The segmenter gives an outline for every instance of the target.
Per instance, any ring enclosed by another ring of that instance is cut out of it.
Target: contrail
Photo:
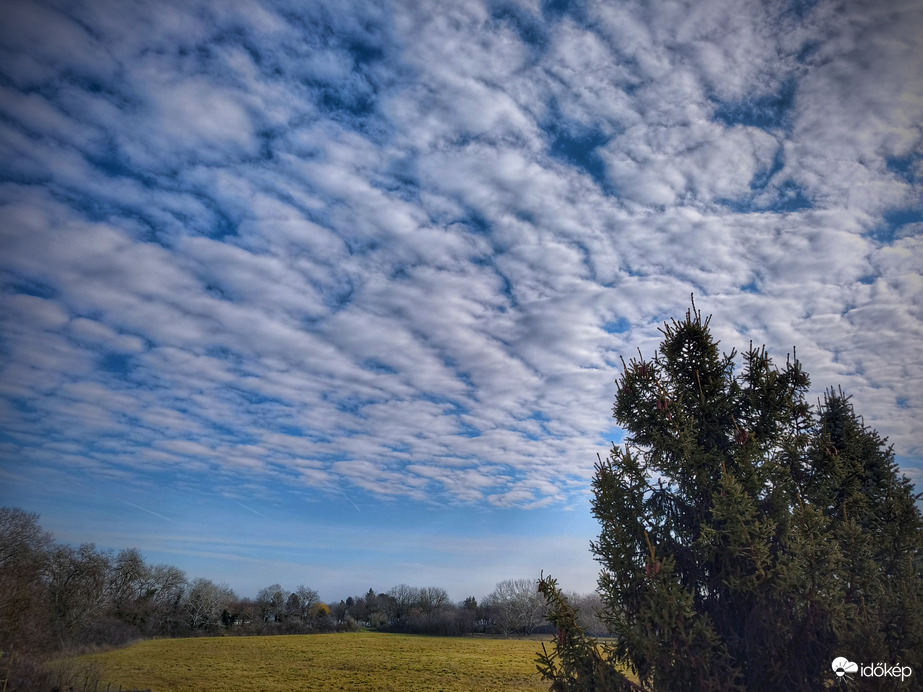
[[[361,509],[359,507],[345,492],[341,490],[340,492],[347,500],[357,511],[361,513]]]
[[[238,501],[234,500],[234,502],[243,508],[265,519],[267,518],[265,515],[254,509]]]
[[[128,502],[123,500],[123,503],[130,506],[138,509],[148,513],[164,520],[173,523],[179,523],[175,520],[170,518],[146,508],[133,503]]]

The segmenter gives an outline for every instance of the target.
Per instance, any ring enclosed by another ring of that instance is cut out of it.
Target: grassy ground
[[[363,632],[338,634],[150,640],[122,649],[84,657],[100,664],[103,670],[101,692],[111,681],[111,687],[150,689],[154,692],[289,692],[293,690],[358,690],[370,692],[429,690],[447,692],[476,691],[548,691],[548,684],[542,681],[533,663],[542,643],[535,640],[430,637]]]

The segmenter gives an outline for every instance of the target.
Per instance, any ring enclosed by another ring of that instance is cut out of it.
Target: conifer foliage
[[[659,352],[651,359],[631,359],[618,379],[614,417],[627,434],[625,444],[595,466],[593,513],[602,526],[599,539],[590,546],[602,567],[598,585],[612,639],[598,646],[580,630],[553,578],[539,582],[558,632],[552,651],[539,657],[539,669],[556,690],[649,689],[661,690],[748,690],[821,689],[838,680],[830,668],[834,658],[908,665],[923,677],[923,522],[910,481],[899,476],[893,453],[878,434],[865,426],[842,391],[828,390],[822,402],[812,408],[805,399],[811,382],[795,357],[776,367],[765,350],[750,346],[742,355],[743,369],[735,373],[736,352],[721,354],[708,324],[693,304],[683,320],[666,323]]]

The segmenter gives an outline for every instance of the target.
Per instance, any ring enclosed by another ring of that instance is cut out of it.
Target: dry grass
[[[293,690],[360,690],[370,692],[425,690],[449,692],[476,691],[548,691],[548,684],[540,679],[534,662],[541,645],[539,641],[477,638],[449,638],[364,632],[338,634],[150,640],[122,649],[82,657],[98,663],[103,669],[103,679],[113,687],[150,689],[154,692],[289,692]]]

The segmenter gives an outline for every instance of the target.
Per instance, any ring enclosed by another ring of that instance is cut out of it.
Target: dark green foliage
[[[602,530],[592,549],[603,567],[598,584],[612,638],[600,651],[568,622],[567,605],[550,586],[543,587],[553,618],[562,630],[554,653],[540,661],[540,670],[562,690],[617,689],[579,681],[599,680],[598,668],[632,670],[645,690],[746,690],[821,689],[834,680],[830,661],[841,654],[853,661],[902,663],[923,674],[923,523],[910,482],[899,476],[892,452],[875,432],[865,427],[842,392],[830,390],[814,410],[805,401],[810,382],[794,357],[778,368],[763,349],[749,348],[743,355],[743,371],[735,375],[735,352],[722,356],[705,320],[693,306],[682,321],[666,324],[660,351],[652,360],[632,359],[620,375],[613,416],[628,433],[625,448],[616,448],[595,467],[593,512]]]
[[[588,636],[578,621],[578,613],[558,589],[556,579],[543,577],[538,584],[539,593],[543,595],[549,608],[548,619],[557,630],[554,650],[549,654],[543,643],[543,652],[538,659],[538,668],[544,678],[553,681],[551,689],[555,692],[568,692],[572,690],[624,691],[641,689],[605,660],[596,641]]]
[[[827,392],[818,417],[818,433],[809,450],[810,468],[805,480],[806,491],[833,526],[833,532],[844,559],[843,600],[849,616],[850,630],[843,633],[843,640],[858,659],[872,661],[898,660],[923,673],[923,589],[920,576],[923,559],[923,524],[910,481],[899,476],[892,452],[876,432],[865,427],[843,394],[832,390]]]

